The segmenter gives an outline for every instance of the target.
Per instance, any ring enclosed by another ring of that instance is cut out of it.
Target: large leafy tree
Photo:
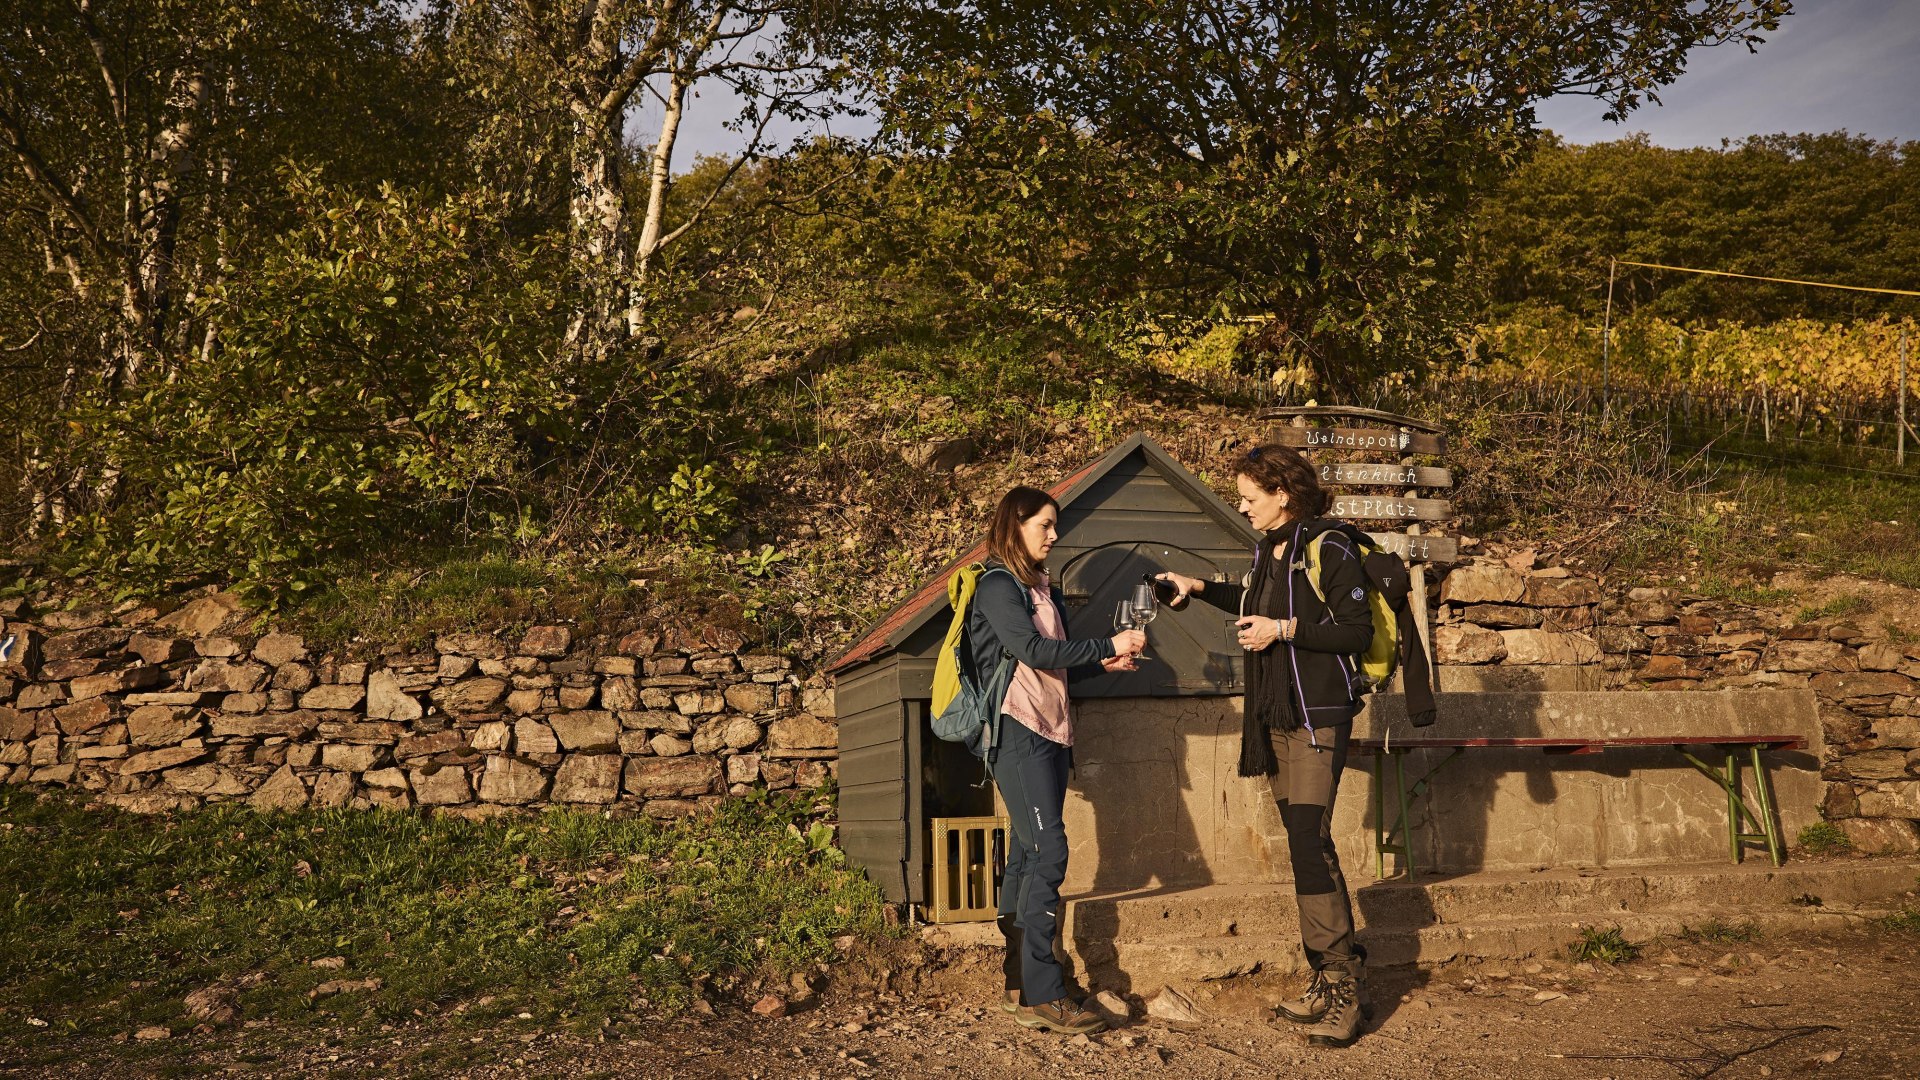
[[[63,420],[76,407],[109,405],[206,357],[217,344],[217,327],[198,304],[289,210],[278,169],[288,160],[324,163],[343,182],[415,174],[453,156],[435,151],[437,85],[414,66],[410,26],[392,0],[20,0],[0,41],[0,238],[10,266],[0,314],[16,339],[5,342],[17,370],[7,389],[22,422],[15,432],[32,525],[45,529],[65,522],[75,503],[113,498],[116,469],[83,469],[65,452],[72,435]]]
[[[1594,94],[1623,116],[1679,74],[1692,48],[1733,43],[1751,46],[1791,8],[1785,0],[873,0],[854,4],[852,48],[888,109],[891,133],[921,176],[930,219],[958,201],[964,223],[944,236],[953,272],[982,291],[1090,323],[1165,330],[1226,314],[1267,316],[1267,346],[1312,360],[1339,382],[1440,349],[1462,301],[1453,286],[1463,224],[1477,194],[1527,151],[1534,134],[1533,104],[1554,93]]]
[[[1477,252],[1497,315],[1525,302],[1545,303],[1597,318],[1605,302],[1609,258],[1872,287],[1912,288],[1920,278],[1920,142],[1900,145],[1844,134],[1756,136],[1717,148],[1665,149],[1638,138],[1585,146],[1545,145],[1486,202],[1477,216]],[[1638,309],[1681,322],[1710,321],[1768,322],[1795,317],[1847,319],[1920,313],[1914,299],[1621,267],[1615,286],[1617,311]]]

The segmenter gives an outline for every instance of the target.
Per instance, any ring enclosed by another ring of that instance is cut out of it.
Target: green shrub
[[[860,872],[847,866],[808,796],[756,794],[726,801],[718,810],[669,823],[567,810],[485,823],[399,812],[336,810],[263,815],[232,803],[159,819],[85,808],[70,800],[0,788],[0,874],[12,896],[0,906],[0,999],[103,1035],[145,1024],[182,1022],[181,997],[214,983],[238,988],[242,1015],[301,1021],[392,1019],[458,1004],[480,1020],[527,1010],[541,1023],[593,1021],[635,1007],[674,1010],[690,1002],[698,986],[762,973],[780,976],[832,958],[841,936],[884,934],[882,897]],[[378,990],[309,1000],[306,994],[322,981],[339,978],[382,980]],[[309,960],[344,956],[342,971],[318,970]]]
[[[1632,961],[1639,956],[1642,947],[1627,940],[1619,926],[1606,928],[1588,927],[1581,930],[1580,937],[1568,946],[1569,958],[1575,962],[1590,962],[1615,964]]]
[[[1760,937],[1760,930],[1751,920],[1728,924],[1715,917],[1697,927],[1689,926],[1682,929],[1678,937],[1689,944],[1702,944],[1721,945],[1753,942]]]
[[[1850,839],[1840,827],[1830,822],[1822,821],[1805,826],[1800,832],[1798,838],[1799,847],[1810,853],[1818,855],[1843,853],[1852,850],[1853,845]]]

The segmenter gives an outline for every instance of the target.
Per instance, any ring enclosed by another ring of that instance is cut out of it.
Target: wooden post
[[[1906,394],[1907,372],[1908,336],[1904,327],[1902,331],[1899,359],[1896,429],[1897,434],[1896,457],[1896,466],[1904,467],[1905,438],[1907,421],[1906,416]]]
[[[1410,599],[1413,609],[1416,631],[1430,660],[1430,674],[1437,687],[1438,675],[1437,661],[1432,661],[1433,654],[1428,626],[1426,563],[1422,561],[1412,561],[1410,569]],[[1416,521],[1406,529],[1409,536],[1419,535],[1422,531],[1421,525]],[[1401,466],[1412,466],[1416,463],[1410,453],[1398,459]],[[1403,491],[1402,498],[1411,498],[1419,495],[1421,489],[1414,487]],[[1409,853],[1411,849],[1411,839],[1407,836],[1406,841]],[[1402,670],[1402,689],[1405,690],[1405,674]],[[1410,430],[1403,427],[1402,431]]]
[[[1608,283],[1603,326],[1603,358],[1602,407],[1603,418],[1607,417],[1610,397],[1610,372],[1611,314],[1613,299],[1616,264],[1614,259],[1610,257]]]

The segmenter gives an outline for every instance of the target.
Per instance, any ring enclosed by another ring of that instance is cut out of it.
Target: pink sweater
[[[1074,744],[1065,669],[1034,669],[1023,663],[1018,663],[1002,711],[1045,739],[1067,746]],[[1049,594],[1047,578],[1043,577],[1039,586],[1030,590],[1035,607],[1034,624],[1041,635],[1054,640],[1067,640],[1066,629]]]

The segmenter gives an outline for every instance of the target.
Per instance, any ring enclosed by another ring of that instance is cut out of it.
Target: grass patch
[[[1640,955],[1641,946],[1626,939],[1620,927],[1616,926],[1607,928],[1589,927],[1582,929],[1579,937],[1568,946],[1568,955],[1573,962],[1589,962],[1615,964],[1632,961]]]
[[[1871,601],[1856,594],[1844,593],[1835,596],[1824,603],[1819,605],[1801,607],[1796,613],[1796,620],[1803,623],[1818,619],[1844,617],[1861,614],[1872,609]]]
[[[1760,607],[1774,607],[1791,602],[1796,595],[1792,590],[1763,585],[1739,572],[1715,571],[1705,574],[1692,590],[1705,598],[1739,603]]]
[[[670,822],[558,810],[533,818],[476,822],[398,812],[315,811],[267,816],[226,804],[172,817],[148,818],[0,788],[0,876],[12,895],[0,900],[0,1000],[75,1033],[112,1034],[151,1024],[191,1027],[181,1005],[187,992],[214,985],[233,989],[240,1016],[293,1022],[386,1021],[448,1008],[486,1022],[526,1011],[538,1023],[587,1025],[631,1009],[674,1010],[690,1003],[703,983],[722,991],[754,975],[781,976],[832,958],[840,936],[884,934],[882,897],[831,843],[832,828],[814,821],[815,802],[797,794],[731,799],[715,812]],[[379,980],[379,988],[311,998],[319,983],[336,979]],[[309,962],[337,955],[345,966],[322,970]]]
[[[1851,840],[1840,827],[1830,822],[1817,822],[1803,827],[1798,836],[1798,844],[1804,850],[1814,855],[1837,854],[1851,851],[1853,847]]]
[[[1885,930],[1907,934],[1920,935],[1920,907],[1903,906],[1901,910],[1880,919],[1878,924]]]
[[[1803,565],[1920,588],[1920,544],[1913,543],[1915,497],[1920,494],[1920,479],[1840,472],[1805,464],[1784,464],[1733,458],[1714,458],[1711,467],[1698,466],[1725,510],[1695,529],[1689,539],[1708,574],[1739,566],[1775,568]],[[1856,614],[1857,607],[1828,613],[1834,615]]]
[[[1750,921],[1731,923],[1724,922],[1717,918],[1711,918],[1699,926],[1685,926],[1678,935],[1679,939],[1690,944],[1705,945],[1730,945],[1757,941],[1761,935],[1758,927]]]

